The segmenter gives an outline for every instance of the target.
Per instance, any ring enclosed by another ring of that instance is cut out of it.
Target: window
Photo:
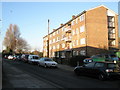
[[[84,14],[80,16],[80,22],[84,20]]]
[[[64,42],[62,45],[62,48],[66,47],[65,46]]]
[[[55,41],[55,39],[53,39],[53,44]]]
[[[76,51],[76,55],[79,55],[79,51]]]
[[[45,61],[54,61],[51,59],[45,59]]]
[[[72,25],[74,25],[74,19],[72,22]]]
[[[52,54],[52,57],[56,56],[55,55],[54,51]]]
[[[109,34],[111,34],[115,33],[115,29],[111,28],[108,28]]]
[[[81,50],[80,53],[81,55],[85,56],[86,55],[85,50]]]
[[[59,30],[57,30],[57,34],[59,34]]]
[[[53,49],[55,49],[55,46],[53,46]]]
[[[108,16],[108,22],[114,22],[114,16]]]
[[[76,45],[78,45],[78,40],[76,40]]]
[[[84,25],[80,27],[80,32],[84,32]]]
[[[86,42],[85,43],[85,38],[81,38],[83,39],[80,39],[80,44],[85,44]]]
[[[72,43],[70,43],[70,50],[72,47]]]
[[[78,22],[78,18],[76,18],[76,25]]]
[[[61,52],[61,58],[65,58],[65,53],[63,52]]]
[[[62,27],[62,31],[66,30],[65,29],[65,27]]]
[[[39,59],[39,57],[37,56],[33,56],[33,59]]]
[[[56,56],[59,57],[59,52],[56,52]]]
[[[86,64],[85,63],[85,67],[89,67],[90,68],[94,67],[94,63],[95,64],[93,61],[92,63]]]
[[[59,43],[57,46],[57,49],[59,49]]]
[[[72,30],[72,34],[75,35],[75,30]]]
[[[104,63],[97,63],[96,62],[95,67],[99,68],[104,66]]]
[[[111,42],[111,43],[113,46],[116,45],[115,39],[114,41]]]
[[[77,55],[76,54],[76,51],[73,51],[73,56]]]
[[[78,28],[76,28],[76,34],[80,33],[79,32]]]
[[[76,46],[76,40],[73,41],[73,46]]]
[[[55,32],[54,31],[53,36],[55,36]]]

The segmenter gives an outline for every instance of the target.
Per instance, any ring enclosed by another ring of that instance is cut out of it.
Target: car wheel
[[[46,62],[44,66],[46,69],[47,67]]]
[[[40,63],[38,63],[38,66],[40,66]]]
[[[98,77],[100,81],[101,79],[102,81],[105,80],[105,75],[101,74],[100,73]]]
[[[81,75],[80,74],[78,70],[76,70],[74,71],[77,76]]]

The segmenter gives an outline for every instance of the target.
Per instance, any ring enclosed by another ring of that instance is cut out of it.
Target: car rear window
[[[33,59],[39,59],[39,57],[37,56],[33,56]]]
[[[107,63],[108,68],[115,68],[119,67],[118,64],[113,63],[109,63],[108,65]]]
[[[45,61],[52,61],[52,59],[45,59]]]

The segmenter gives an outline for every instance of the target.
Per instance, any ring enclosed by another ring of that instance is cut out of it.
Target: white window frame
[[[79,29],[77,27],[76,29],[76,34],[78,34],[79,33]]]
[[[80,43],[81,45],[86,44],[86,40],[87,39],[83,38],[81,40],[80,38]]]
[[[85,26],[83,24],[80,28],[80,33],[84,32],[85,30]]]
[[[85,17],[83,13],[80,17],[80,22],[83,21],[84,21]]]
[[[74,19],[72,22],[72,25],[74,25]]]

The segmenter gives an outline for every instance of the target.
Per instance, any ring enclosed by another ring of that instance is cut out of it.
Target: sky
[[[72,15],[77,15],[83,11],[86,10],[96,7],[100,5],[104,5],[117,13],[118,13],[118,2],[3,2],[1,3],[0,4],[0,8],[2,7],[2,10],[0,9],[0,13],[3,13],[0,15],[0,19],[2,16],[2,24],[0,24],[0,28],[2,35],[1,33],[1,38],[0,42],[1,44],[3,40],[8,27],[9,27],[10,24],[15,24],[18,26],[21,33],[21,37],[23,37],[28,43],[31,47],[32,50],[38,50],[42,51],[43,47],[43,38],[48,32],[47,33],[48,23],[47,24],[49,18],[50,22],[50,32],[52,32],[54,28],[55,29],[59,27],[62,22],[63,24],[70,20],[72,17]],[[0,47],[1,49],[2,47],[2,46]]]

